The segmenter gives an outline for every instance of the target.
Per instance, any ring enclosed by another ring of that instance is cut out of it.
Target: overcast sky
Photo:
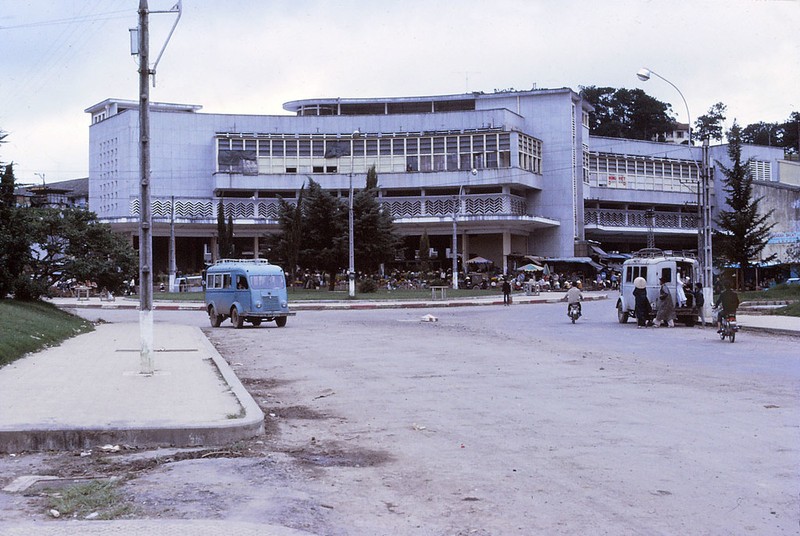
[[[151,100],[201,105],[208,113],[285,114],[281,104],[290,100],[323,97],[378,97],[453,94],[469,91],[568,87],[578,91],[581,85],[639,88],[672,106],[678,120],[686,123],[686,110],[676,90],[661,80],[639,81],[635,73],[644,65],[671,81],[686,97],[692,121],[720,100],[728,107],[728,126],[735,117],[742,126],[759,121],[781,121],[800,108],[800,0],[184,0],[182,17],[159,65]],[[109,98],[137,99],[138,79],[136,62],[130,53],[128,28],[137,26],[137,0],[0,0],[0,129],[10,134],[0,149],[0,162],[14,161],[18,183],[41,182],[40,173],[50,182],[88,176],[88,107]],[[151,17],[151,58],[156,58],[175,16],[155,13]],[[149,0],[150,10],[169,10],[177,0]]]

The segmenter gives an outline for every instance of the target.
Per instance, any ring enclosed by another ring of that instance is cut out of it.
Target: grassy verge
[[[21,302],[10,300],[0,300],[0,362],[0,366],[7,364],[30,352],[34,352],[59,343],[66,339],[81,333],[90,331],[94,328],[91,323],[80,318],[62,311],[50,304],[42,302]]]
[[[775,301],[786,300],[795,302],[783,307],[777,308],[770,311],[768,314],[800,317],[800,285],[791,285],[781,284],[766,290],[745,292],[740,293],[740,301]]]
[[[383,289],[379,289],[375,292],[369,293],[356,293],[356,299],[363,300],[383,301],[388,300],[408,300],[431,299],[431,289],[401,289],[390,291]],[[326,289],[313,290],[307,289],[288,289],[288,296],[290,301],[345,300],[349,299],[348,290],[330,291]],[[182,293],[156,292],[153,296],[154,301],[173,301],[204,302],[204,293]],[[483,290],[459,289],[460,290],[447,289],[447,298],[461,298],[481,296],[502,296],[499,288]],[[138,299],[138,296],[132,296],[131,299]]]
[[[53,493],[50,498],[50,508],[57,510],[62,517],[85,518],[89,516],[94,519],[109,520],[126,516],[132,512],[132,507],[121,498],[118,489],[118,483],[109,481],[96,481],[88,483],[71,486],[60,492]]]

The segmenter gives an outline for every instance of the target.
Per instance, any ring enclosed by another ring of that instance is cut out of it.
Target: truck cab
[[[288,317],[296,314],[289,311],[286,283],[283,270],[264,259],[221,259],[206,270],[205,305],[212,327],[218,327],[225,319],[230,318],[235,328],[242,328],[245,321],[259,327],[263,321],[275,321],[278,327],[285,327]]]
[[[630,317],[635,317],[634,280],[638,277],[645,279],[648,299],[655,311],[660,288],[660,278],[665,280],[675,307],[677,320],[689,326],[693,326],[699,317],[690,290],[685,290],[686,302],[683,306],[678,299],[678,287],[688,281],[687,287],[691,289],[700,278],[701,272],[698,260],[694,255],[683,252],[668,252],[655,248],[641,249],[623,263],[619,298],[616,305],[619,323],[626,323]]]

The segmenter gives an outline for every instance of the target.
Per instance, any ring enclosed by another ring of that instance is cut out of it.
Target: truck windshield
[[[283,275],[249,275],[251,289],[281,289],[285,288],[285,279]]]

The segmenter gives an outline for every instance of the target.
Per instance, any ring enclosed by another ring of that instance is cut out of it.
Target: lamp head
[[[646,68],[641,68],[637,73],[637,77],[642,81],[647,81],[649,80],[651,75],[651,71],[650,70]]]
[[[474,167],[471,171],[471,174],[474,176],[476,176],[478,172],[479,171],[475,168]]]
[[[361,136],[361,132],[360,129],[357,129],[353,131],[352,136],[353,138],[357,138]]]

